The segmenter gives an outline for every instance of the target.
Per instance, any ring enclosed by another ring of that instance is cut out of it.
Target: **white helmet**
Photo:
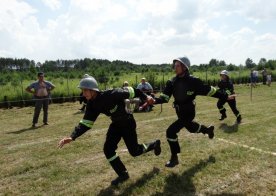
[[[81,80],[78,86],[78,88],[84,89],[88,89],[96,91],[99,91],[98,87],[98,83],[97,82],[94,78],[95,77],[90,76],[88,77],[86,77]]]
[[[224,71],[221,71],[220,75],[224,75],[229,76],[229,72],[226,70],[222,70]]]
[[[182,63],[187,69],[188,70],[189,70],[190,64],[190,59],[189,61],[188,57],[184,56],[185,57],[180,57],[173,60],[173,67],[174,69],[175,62],[178,61]]]

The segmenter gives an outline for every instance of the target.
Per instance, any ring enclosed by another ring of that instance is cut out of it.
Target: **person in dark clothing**
[[[167,140],[169,144],[171,152],[171,157],[169,161],[164,165],[167,167],[173,167],[179,164],[178,157],[177,153],[180,153],[180,146],[179,146],[177,133],[184,127],[191,133],[200,133],[207,134],[211,140],[214,136],[214,126],[206,126],[198,123],[194,121],[195,113],[195,99],[197,95],[202,95],[215,97],[224,100],[228,99],[228,95],[219,92],[213,87],[208,85],[204,85],[202,81],[199,79],[190,75],[189,71],[190,63],[189,59],[185,57],[173,59],[173,67],[175,70],[176,76],[167,82],[165,87],[163,91],[158,98],[155,99],[155,104],[168,103],[171,96],[175,98],[173,105],[175,109],[178,119],[169,126],[166,132]]]
[[[123,182],[129,178],[129,175],[125,166],[116,153],[117,146],[122,137],[130,154],[134,157],[153,150],[155,155],[157,156],[161,153],[160,140],[156,140],[150,143],[144,144],[138,144],[136,129],[136,122],[132,114],[125,107],[125,99],[130,99],[136,97],[140,97],[146,99],[151,105],[154,100],[139,90],[131,87],[120,88],[111,90],[99,91],[97,81],[92,76],[81,79],[79,86],[82,90],[83,94],[88,101],[86,110],[83,118],[71,134],[71,136],[63,138],[58,145],[59,149],[64,145],[74,140],[83,134],[88,130],[91,129],[98,116],[102,113],[110,117],[112,121],[110,125],[107,133],[103,151],[107,159],[115,171],[118,175],[118,177],[110,183],[113,185],[117,185]]]
[[[267,80],[267,76],[268,74],[266,68],[264,68],[261,73],[262,73],[263,81],[263,85],[266,85]]]
[[[219,99],[217,103],[217,109],[218,107],[220,114],[221,112],[221,118],[218,120],[223,120],[228,117],[227,116],[226,113],[226,109],[224,108],[224,104],[227,102],[231,109],[235,115],[237,119],[236,118],[237,123],[241,123],[242,118],[241,117],[240,113],[237,109],[236,105],[236,101],[235,96],[232,100]],[[230,80],[228,71],[224,70],[220,72],[220,75],[221,79],[218,84],[219,90],[221,93],[225,93],[229,95],[231,95],[235,94],[234,89],[234,87],[232,81]]]

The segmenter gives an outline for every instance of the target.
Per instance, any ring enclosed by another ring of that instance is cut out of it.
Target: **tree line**
[[[149,68],[153,71],[167,71],[171,68],[166,64],[136,64],[126,61],[117,60],[113,61],[110,61],[106,59],[94,59],[87,58],[81,59],[65,60],[59,59],[55,61],[51,60],[46,60],[44,63],[38,62],[24,58],[23,59],[11,58],[6,58],[0,57],[0,72],[3,72],[11,70],[24,71],[35,69],[39,69],[47,72],[56,71],[67,71],[71,69],[78,70],[90,71],[91,68],[95,69],[105,69],[105,71],[116,72],[128,71],[135,72],[140,72],[147,71]],[[276,68],[276,60],[266,60],[265,58],[261,58],[258,63],[253,62],[252,58],[247,58],[244,65],[235,65],[231,63],[227,65],[224,60],[211,59],[208,64],[192,65],[192,69],[197,70],[205,69],[207,67],[226,67],[229,71],[234,70],[241,66],[250,69],[254,68],[260,70],[266,68],[273,70]]]
[[[15,84],[23,80],[33,80],[38,71],[42,71],[54,78],[67,78],[72,79],[77,78],[81,78],[84,73],[89,73],[98,79],[99,83],[107,83],[117,79],[123,74],[136,73],[168,73],[172,71],[171,64],[136,64],[126,61],[116,60],[114,61],[110,61],[106,59],[94,59],[86,58],[82,59],[66,60],[59,59],[55,61],[46,60],[44,63],[37,62],[25,58],[21,59],[11,58],[0,58],[0,85],[4,85],[10,82]],[[230,71],[237,71],[247,69],[252,69],[261,70],[265,68],[269,70],[275,70],[276,66],[276,60],[267,60],[262,57],[256,65],[251,58],[247,58],[244,65],[225,64],[227,63],[223,60],[211,59],[208,64],[192,65],[190,70],[192,72],[204,72],[207,70],[214,73],[224,69]]]

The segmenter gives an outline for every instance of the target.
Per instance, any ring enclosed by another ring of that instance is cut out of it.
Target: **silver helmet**
[[[84,73],[83,78],[90,77],[90,75],[89,74],[85,74]]]
[[[81,80],[78,86],[78,88],[84,89],[88,89],[96,91],[99,91],[98,87],[98,83],[97,82],[94,78],[95,77],[90,76],[88,77],[86,77]]]
[[[182,63],[187,69],[188,70],[189,70],[190,64],[190,59],[189,61],[188,57],[184,56],[185,57],[180,57],[173,60],[173,69],[175,66],[175,62],[178,61]]]

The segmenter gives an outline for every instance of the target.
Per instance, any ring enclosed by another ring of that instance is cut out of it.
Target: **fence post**
[[[239,84],[241,84],[241,80],[240,73],[240,68],[239,71],[239,77],[238,75],[239,79]]]
[[[162,85],[162,89],[165,85],[165,82],[164,79],[165,81],[164,76],[164,71],[163,73],[163,78]]]
[[[69,77],[67,75],[67,94],[69,98]]]
[[[208,72],[208,66],[206,64],[206,84],[208,81],[208,75],[207,70]]]
[[[8,102],[8,98],[5,94],[4,99],[4,107],[8,108],[7,109],[11,108],[11,105],[9,101]]]
[[[251,81],[251,85],[250,94],[250,99],[252,103],[252,98],[253,86],[252,79]]]
[[[19,106],[24,107],[25,106],[25,102],[23,96],[23,80],[22,79],[20,80],[21,86],[21,105]]]

